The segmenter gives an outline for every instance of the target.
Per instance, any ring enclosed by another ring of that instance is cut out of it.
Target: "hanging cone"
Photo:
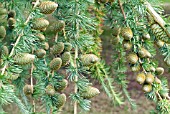
[[[46,28],[46,26],[47,28],[49,24],[48,20],[47,20],[43,18],[37,18],[33,20],[32,23],[32,28],[36,30],[42,30]]]
[[[131,40],[132,36],[133,38],[133,33],[130,27],[125,27],[127,28],[122,28],[121,31],[122,37],[126,40]]]
[[[13,18],[9,18],[8,20],[8,24],[10,28],[14,28],[16,23],[16,20]]]
[[[36,35],[41,42],[44,41],[45,41],[45,36],[43,34],[39,33]]]
[[[153,33],[156,37],[157,40],[162,40],[163,42],[170,43],[170,40],[165,31],[161,28],[159,24],[156,23],[151,25],[151,29]]]
[[[5,56],[8,56],[9,52],[8,47],[6,46],[2,46],[2,48],[1,52],[2,50],[1,54]]]
[[[63,66],[67,65],[70,61],[71,56],[70,52],[64,52],[62,55],[62,59],[61,57],[62,61],[62,66]]]
[[[62,61],[61,58],[54,58],[50,63],[50,67],[52,70],[56,70],[60,69],[61,65],[62,65]]]
[[[43,49],[40,49],[36,50],[36,55],[38,58],[42,58],[46,55],[46,51]]]
[[[154,82],[158,84],[161,84],[161,80],[159,78],[155,77]]]
[[[6,35],[6,30],[4,26],[0,26],[0,39],[3,39]]]
[[[130,53],[127,57],[127,61],[128,60],[130,64],[136,64],[138,60],[138,56],[134,53]]]
[[[82,92],[81,96],[86,99],[89,99],[94,97],[100,93],[100,92],[97,88],[90,86],[88,87],[87,87],[86,91]]]
[[[20,54],[16,54],[14,57],[14,60],[16,64],[23,65],[32,63],[35,59],[35,55],[27,53],[18,53]]]
[[[141,48],[138,53],[139,57],[144,58],[145,57],[149,57],[150,59],[151,55],[148,50],[144,49],[146,48]]]
[[[54,85],[55,90],[59,92],[65,89],[68,85],[68,81],[65,79],[61,80],[63,81],[58,81],[57,84]]]
[[[148,84],[144,84],[146,85],[143,85],[143,91],[147,93],[152,91],[152,85]]]
[[[82,60],[82,64],[86,66],[89,66],[94,64],[100,60],[96,55],[92,54],[84,54],[86,55],[82,55],[81,60]]]
[[[149,72],[146,76],[146,81],[148,84],[152,84],[154,81],[154,76],[150,73]]]
[[[0,8],[0,15],[6,15],[8,12],[5,8]]]
[[[31,85],[26,84],[23,89],[25,95],[29,95],[33,94],[33,89]]]
[[[55,94],[55,90],[53,86],[51,85],[47,85],[45,90],[47,95],[54,96]]]
[[[15,18],[16,14],[17,13],[13,10],[11,10],[10,12],[9,10],[8,17],[9,18]]]
[[[61,94],[57,96],[57,100],[56,107],[57,109],[61,109],[64,105],[66,101],[66,95],[65,94]]]
[[[59,42],[53,46],[51,50],[51,53],[54,55],[62,53],[64,49],[64,43],[63,42]]]
[[[146,77],[144,73],[140,73],[136,76],[136,80],[139,84],[143,84],[145,81]]]
[[[69,52],[72,48],[72,44],[68,42],[66,43],[64,43],[64,50],[65,52]]]
[[[44,49],[47,51],[49,49],[49,45],[48,42],[43,42],[42,47]]]
[[[158,75],[162,75],[164,72],[164,68],[160,67],[156,68],[156,74]]]
[[[131,50],[132,46],[132,43],[128,42],[130,41],[126,41],[122,43],[124,44],[123,45],[125,49],[126,50]]]
[[[141,67],[139,63],[138,65],[132,66],[131,65],[131,69],[133,72],[137,72],[140,71]]]
[[[50,1],[45,1],[41,2],[41,3],[39,7],[41,13],[46,14],[51,14],[52,13],[57,9],[58,5],[57,3]]]
[[[55,22],[53,26],[54,26],[54,31],[57,32],[58,32],[64,29],[65,26],[65,22],[63,20],[59,20]]]

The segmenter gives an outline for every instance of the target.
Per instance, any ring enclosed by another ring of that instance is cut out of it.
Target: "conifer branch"
[[[12,48],[10,53],[9,56],[10,58],[14,53],[14,51],[21,38],[24,34],[23,35],[24,31],[25,30],[22,30],[17,39],[14,45],[13,44],[13,48]],[[3,75],[4,74],[6,69],[8,65],[7,61],[2,69],[1,75]],[[26,25],[30,20],[31,18],[31,13],[30,13],[27,19],[24,24]],[[34,10],[39,3],[39,0],[36,0],[36,2],[33,8]]]
[[[76,44],[75,48],[74,57],[74,67],[76,70],[76,74],[78,73],[77,65],[78,51],[78,47]],[[79,23],[75,21],[74,25],[75,24],[76,33],[75,38],[76,41],[79,37]],[[79,0],[75,0],[75,15],[79,15],[79,11],[78,6],[79,8],[78,4]],[[74,92],[77,93],[78,91],[78,87],[76,83],[78,80],[78,76],[76,75],[75,77],[75,81],[74,79],[75,83]],[[74,103],[74,114],[77,114],[78,112],[77,107],[78,109],[78,103],[76,100]]]

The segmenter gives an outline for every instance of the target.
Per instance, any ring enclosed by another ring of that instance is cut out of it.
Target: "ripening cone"
[[[16,14],[17,13],[13,10],[11,10],[10,12],[9,10],[8,17],[9,18],[15,18]]]
[[[26,84],[23,89],[25,95],[31,95],[33,92],[33,87],[30,85]]]
[[[14,57],[14,60],[16,64],[22,65],[29,64],[33,62],[34,62],[35,58],[35,55],[27,53],[18,53],[20,54],[16,54]]]
[[[39,33],[36,35],[40,41],[45,41],[45,36],[43,34]]]
[[[71,56],[70,52],[64,52],[62,55],[62,59],[61,57],[62,61],[62,66],[63,66],[67,65],[70,61]]]
[[[0,8],[0,15],[6,15],[8,12],[5,8]]]
[[[151,74],[151,73],[147,73],[149,74],[146,74],[146,80],[145,80],[148,84],[152,84],[154,81],[154,75]]]
[[[87,87],[86,91],[82,92],[81,96],[86,99],[89,99],[94,97],[100,93],[100,92],[97,88],[90,86],[88,87]]]
[[[46,26],[47,28],[49,24],[48,20],[47,20],[43,18],[37,18],[33,20],[32,24],[32,28],[36,30],[42,30],[46,28]]]
[[[141,48],[138,53],[139,57],[144,58],[145,57],[149,57],[150,59],[151,55],[148,50],[144,49],[146,48]]]
[[[65,22],[62,20],[58,20],[51,26],[54,26],[54,32],[58,32],[64,29],[65,25]]]
[[[3,39],[6,35],[6,30],[4,26],[0,26],[0,39]]]
[[[42,45],[42,48],[46,50],[46,52],[49,48],[49,46],[48,42],[44,42]]]
[[[59,92],[65,89],[68,85],[68,81],[66,79],[62,79],[64,80],[58,81],[56,85],[54,85],[55,90]]]
[[[112,35],[114,36],[118,36],[120,34],[121,30],[121,28],[119,27],[114,27],[112,31]]]
[[[154,82],[158,84],[161,84],[161,80],[159,78],[155,77]]]
[[[81,58],[83,65],[88,66],[92,65],[99,61],[100,60],[96,55],[92,54],[85,54],[84,56],[83,54]]]
[[[156,74],[158,75],[162,75],[164,72],[164,68],[160,67],[156,68]]]
[[[63,107],[66,101],[66,95],[65,94],[61,94],[57,96],[57,100],[56,107],[59,109]]]
[[[66,43],[64,43],[64,50],[65,52],[69,52],[72,48],[72,44],[68,42]]]
[[[149,92],[153,91],[152,90],[152,85],[148,84],[144,84],[146,85],[143,85],[143,91],[148,93]]]
[[[41,3],[39,7],[41,13],[46,14],[51,14],[52,13],[57,9],[58,5],[57,3],[50,1],[45,1],[41,2]]]
[[[42,58],[46,55],[46,51],[43,49],[40,49],[36,50],[36,55],[38,58]]]
[[[127,50],[131,50],[132,46],[132,43],[131,43],[127,41],[126,40],[123,44],[123,45],[126,51]]]
[[[51,53],[54,55],[62,53],[64,49],[64,43],[63,42],[59,42],[53,46],[51,50]]]
[[[125,27],[127,28],[122,28],[121,31],[122,37],[126,40],[131,40],[132,36],[133,38],[133,33],[130,27]]]
[[[47,95],[53,96],[54,94],[55,96],[55,90],[53,86],[51,85],[47,85],[45,90]]]
[[[144,73],[140,73],[136,76],[136,80],[139,84],[143,84],[145,81],[146,77]]]
[[[132,66],[131,65],[131,69],[133,72],[137,72],[140,71],[141,67],[139,63],[138,65]]]
[[[8,56],[9,52],[8,47],[7,46],[3,46],[2,49],[2,50],[1,54],[5,56]]]
[[[10,18],[9,17],[8,22],[9,27],[14,27],[16,23],[16,20],[14,18]]]
[[[130,53],[127,58],[127,60],[128,60],[130,64],[136,64],[138,60],[138,56],[134,53]]]
[[[54,58],[50,63],[50,68],[53,70],[57,70],[61,67],[62,63],[62,62],[61,58]]]

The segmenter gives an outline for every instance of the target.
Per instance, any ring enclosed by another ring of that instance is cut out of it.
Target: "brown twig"
[[[126,20],[126,16],[122,5],[120,0],[118,0],[119,4],[120,7],[124,18],[124,20]]]

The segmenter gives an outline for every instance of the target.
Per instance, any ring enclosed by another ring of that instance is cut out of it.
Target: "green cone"
[[[50,63],[50,67],[52,70],[56,70],[60,69],[61,65],[62,65],[62,61],[61,58],[54,58]]]

